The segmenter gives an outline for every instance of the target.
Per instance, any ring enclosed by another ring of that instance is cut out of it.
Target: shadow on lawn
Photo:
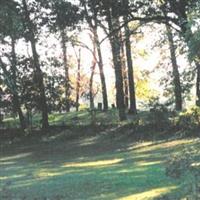
[[[179,149],[184,145],[191,145],[187,141],[167,142],[161,141],[156,144],[148,143],[142,145],[138,144],[134,144],[126,139],[120,141],[96,136],[91,137],[68,141],[62,137],[58,139],[33,144],[33,141],[26,142],[25,144],[21,143],[15,146],[9,146],[2,150],[0,160],[1,164],[0,177],[0,199],[25,199],[29,200],[34,199],[67,199],[71,200],[82,199],[92,200],[99,199],[103,200],[118,199],[150,199],[165,193],[172,193],[177,190],[177,186],[179,182],[166,177],[164,168],[162,164],[170,153]]]
[[[174,183],[172,183],[160,174],[163,172],[160,168],[159,163],[150,163],[144,166],[137,163],[133,163],[131,164],[125,160],[117,159],[111,160],[99,160],[87,162],[63,163],[62,166],[53,166],[52,163],[47,163],[41,162],[36,165],[30,163],[20,168],[15,168],[16,165],[9,168],[7,173],[11,175],[5,178],[10,189],[10,195],[14,195],[22,198],[27,196],[27,200],[33,197],[37,198],[38,193],[41,200],[44,197],[49,197],[51,200],[54,195],[62,194],[64,199],[117,199],[128,196],[142,193],[162,188],[161,192],[169,192],[173,189],[175,189]],[[161,193],[157,192],[158,193],[153,195],[158,195]],[[162,189],[165,188],[165,191]]]

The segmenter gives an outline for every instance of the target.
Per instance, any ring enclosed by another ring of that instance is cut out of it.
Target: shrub
[[[158,103],[154,103],[156,104],[153,104],[150,110],[150,117],[149,115],[150,122],[154,127],[157,130],[161,130],[165,129],[164,130],[168,127],[169,127],[170,123],[169,116],[169,112],[166,106],[162,104]]]
[[[186,149],[180,152],[170,156],[166,163],[166,175],[176,179],[180,178],[184,176],[184,177],[186,181],[184,185],[183,192],[187,197],[187,199],[196,200],[196,199],[200,199],[200,166],[199,162],[200,152],[199,147],[193,147],[189,149]]]
[[[193,130],[200,127],[200,107],[194,107],[184,112],[180,113],[179,117],[178,118],[177,124],[179,127],[180,128],[184,130]]]
[[[173,178],[180,178],[189,168],[191,164],[192,158],[191,160],[191,155],[190,153],[186,151],[187,152],[183,152],[171,155],[169,159],[167,160],[166,165],[166,175]]]

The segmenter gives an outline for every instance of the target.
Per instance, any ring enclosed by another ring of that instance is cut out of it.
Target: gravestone
[[[98,110],[100,111],[104,110],[103,109],[102,103],[98,103]]]

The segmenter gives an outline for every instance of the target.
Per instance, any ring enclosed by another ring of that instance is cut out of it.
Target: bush
[[[169,116],[169,112],[166,106],[162,104],[158,103],[156,103],[152,105],[150,110],[150,114],[149,119],[150,117],[150,122],[154,127],[157,130],[165,130],[168,126],[169,128],[170,123]]]
[[[180,128],[184,130],[193,130],[200,127],[200,107],[194,107],[184,112],[180,113],[179,117],[178,118],[177,124],[179,127]]]
[[[170,156],[166,163],[166,175],[173,178],[179,178],[188,170],[190,166],[192,161],[190,152],[185,151],[184,152],[178,153]]]
[[[193,147],[189,149],[186,149],[180,152],[170,156],[166,163],[166,175],[176,179],[180,178],[184,176],[185,182],[183,189],[183,194],[187,196],[186,200],[187,199],[195,200],[200,199],[200,163],[199,165],[200,159],[199,161],[200,156],[200,152],[199,147]]]

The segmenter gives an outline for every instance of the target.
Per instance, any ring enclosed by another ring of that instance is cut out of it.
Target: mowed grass
[[[81,125],[90,125],[92,120],[91,118],[91,114],[89,110],[85,109],[78,112],[73,111],[69,113],[55,113],[49,114],[49,123],[51,126],[54,125],[59,126],[64,125],[71,126],[76,125],[74,126]],[[96,123],[99,124],[104,124],[106,125],[115,124],[119,123],[118,114],[118,113],[117,109],[111,109],[106,112],[96,111],[95,113]],[[20,127],[20,125],[18,117],[14,118],[15,117],[6,117],[3,121],[3,125],[7,128],[13,128]],[[32,120],[32,126],[35,127],[41,127],[41,122],[42,118],[41,114],[37,113],[33,115]]]
[[[165,194],[171,195],[172,199],[182,194],[181,189],[181,184],[184,180],[175,180],[170,178],[165,175],[165,170],[164,163],[169,155],[173,152],[179,151],[185,147],[199,145],[200,140],[186,140],[164,141],[135,143],[133,137],[128,136],[120,137],[112,135],[96,133],[94,136],[88,136],[71,139],[66,136],[72,134],[70,130],[66,131],[55,133],[53,135],[35,136],[16,141],[9,145],[2,141],[0,156],[0,199],[3,200],[23,200],[69,200],[123,200],[150,200]]]
[[[49,114],[49,124],[52,126],[84,126],[91,125],[92,121],[92,118],[91,113],[89,110],[85,109],[86,110],[77,111],[79,112],[74,111],[67,113],[55,113]],[[96,111],[95,114],[95,120],[96,124],[101,125],[117,125],[121,123],[119,119],[118,110],[116,109],[110,109],[106,112],[100,111]],[[15,117],[5,117],[2,124],[0,126],[2,126],[6,128],[18,128],[20,127],[20,123],[18,117],[14,118]],[[148,112],[140,111],[137,116],[128,115],[128,116],[127,120],[123,123],[128,123],[133,122],[135,118],[136,119],[140,118],[143,122],[143,124],[146,120],[148,123]],[[41,127],[42,116],[38,113],[35,113],[32,118],[32,126],[36,128],[37,127]]]

